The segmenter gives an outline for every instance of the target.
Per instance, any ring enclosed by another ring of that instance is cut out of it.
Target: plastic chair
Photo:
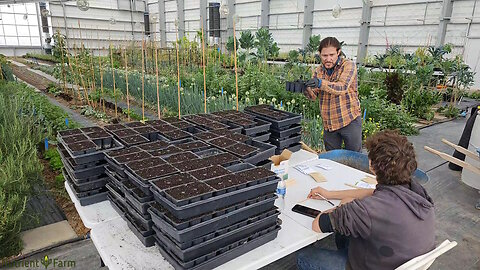
[[[424,270],[428,269],[439,256],[456,246],[458,242],[446,240],[437,247],[437,248],[427,253],[414,258],[395,269],[397,270]]]
[[[365,172],[369,172],[369,166],[368,157],[366,154],[348,150],[341,149],[332,150],[324,153],[319,154],[319,159],[329,159]],[[423,185],[428,182],[429,178],[426,173],[418,169],[412,174],[412,179]]]

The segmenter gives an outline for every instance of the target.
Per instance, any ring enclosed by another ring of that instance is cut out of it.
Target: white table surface
[[[109,201],[103,201],[98,203],[85,206],[81,206],[79,201],[66,181],[65,182],[65,188],[76,208],[85,226],[86,227],[91,229],[95,226],[101,223],[120,217],[120,216],[111,205]]]
[[[320,210],[325,210],[333,207],[326,202],[319,200],[304,200],[311,188],[318,186],[333,190],[352,189],[344,184],[347,183],[353,184],[368,174],[329,160],[320,159],[314,154],[302,150],[293,154],[290,163],[289,173],[290,179],[295,179],[295,182],[287,187],[287,193],[285,199],[285,208],[279,217],[282,221],[282,228],[279,232],[277,238],[272,241],[218,267],[217,269],[257,269],[296,251],[329,235],[328,233],[315,233],[311,228],[312,218],[292,212],[291,208],[298,203]],[[85,225],[89,224],[91,229],[91,237],[105,265],[110,269],[174,269],[161,255],[156,246],[145,248],[128,227],[125,221],[117,214],[108,201],[86,206],[81,206],[68,185],[65,186],[75,205]],[[322,173],[326,178],[328,182],[316,183],[312,178],[301,173],[292,167],[300,163],[308,165],[313,169]],[[328,165],[333,169],[326,171],[313,165],[324,164]],[[336,205],[339,201],[332,200]]]

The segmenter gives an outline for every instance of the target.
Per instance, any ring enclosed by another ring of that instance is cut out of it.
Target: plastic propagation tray
[[[107,182],[108,178],[108,176],[104,174],[100,175],[94,179],[82,182],[77,182],[70,174],[65,168],[62,169],[63,175],[68,175],[71,182],[70,182],[73,186],[75,191],[80,192],[86,192],[104,187]]]
[[[270,110],[276,112],[282,113],[286,115],[285,119],[279,120],[274,119],[263,114],[258,113],[254,108],[258,106],[252,106],[254,107],[249,107],[245,108],[246,112],[256,116],[256,117],[269,122],[271,123],[271,127],[270,128],[276,129],[280,129],[283,127],[290,126],[294,124],[299,124],[301,121],[301,115],[296,114],[285,111],[278,110],[273,108],[273,107],[268,108]],[[267,108],[265,105],[264,107]]]
[[[80,169],[74,170],[71,166],[68,161],[62,159],[64,167],[72,176],[72,178],[74,178],[78,180],[77,182],[79,183],[83,182],[88,181],[88,179],[104,173],[104,168],[105,164],[101,163],[93,167],[86,168],[84,169]],[[86,179],[83,181],[81,180]]]
[[[125,191],[125,196],[127,203],[130,202],[130,205],[135,208],[138,212],[144,215],[147,215],[148,213],[147,211],[150,206],[149,201],[150,203],[152,199],[151,195],[149,198],[148,196],[146,200],[142,201],[144,202],[138,200],[133,194],[133,192],[129,191]]]
[[[289,146],[283,149],[277,149],[276,151],[276,155],[282,154],[280,153],[285,149],[287,149],[292,152],[296,152],[300,150],[301,148],[301,143],[296,143],[294,144]]]
[[[193,239],[201,235],[205,235],[225,227],[229,226],[247,218],[268,210],[272,208],[277,197],[274,193],[268,193],[252,199],[243,201],[237,204],[189,219],[179,220],[175,218],[164,208],[160,204],[153,202],[148,210],[155,225],[171,238],[179,242],[185,242]]]
[[[168,246],[170,250],[176,257],[182,261],[190,261],[214,251],[220,247],[224,247],[230,244],[255,234],[257,232],[270,227],[276,225],[279,212],[275,210],[272,210],[239,222],[206,235],[196,238],[191,241],[182,243],[168,238],[160,229],[153,227],[158,240],[162,242],[164,246]]]
[[[249,128],[243,128],[242,133],[243,134],[250,136],[255,134],[262,133],[268,131],[271,125],[271,123],[267,121],[264,121],[260,119],[256,119],[255,122],[258,124],[254,126]]]
[[[275,154],[275,152],[276,146],[266,143],[253,140],[251,144],[253,146],[258,148],[259,149],[258,154],[255,155],[244,160],[246,162],[253,164],[257,164],[268,159]]]
[[[269,242],[275,239],[280,229],[280,225],[276,225],[258,232],[253,235],[240,240],[225,247],[221,247],[215,251],[191,261],[183,262],[173,254],[173,253],[168,247],[163,245],[161,241],[155,236],[161,255],[177,270],[189,269],[196,270],[209,270],[219,266],[248,252]]]
[[[268,132],[266,132],[258,134],[254,134],[256,135],[252,136],[252,139],[257,141],[264,142],[268,142],[268,141],[270,138],[270,132],[266,131]]]
[[[80,203],[81,206],[84,206],[100,202],[106,200],[107,200],[107,196],[108,192],[106,188],[104,187],[99,189],[93,190],[86,192],[77,192],[74,188],[71,182],[72,181],[68,179],[68,176],[64,176],[67,178],[67,183],[70,187]]]
[[[298,134],[301,132],[301,128],[302,128],[300,124],[296,124],[286,127],[282,130],[275,129],[271,128],[269,131],[270,131],[272,137],[277,138],[284,138],[294,134]]]
[[[163,195],[153,188],[151,189],[154,195],[155,200],[158,202],[177,218],[180,219],[186,219],[200,215],[224,207],[238,203],[242,201],[251,199],[270,192],[275,192],[279,178],[275,176],[275,178],[260,184],[251,186],[233,191],[224,193],[220,195],[210,197],[210,198],[198,201],[182,206],[177,206]]]
[[[82,153],[72,152],[68,147],[64,147],[68,154],[73,160],[77,165],[95,162],[103,160],[105,155],[104,152],[107,150],[94,151],[95,152],[86,153]],[[117,150],[123,148],[123,146],[121,143],[114,139],[113,142],[113,146],[109,149],[108,150]]]
[[[300,142],[301,140],[301,134],[297,134],[299,135],[291,135],[290,137],[281,139],[272,138],[270,139],[270,143],[277,146],[278,149],[283,149],[292,145]]]
[[[132,216],[127,213],[125,215],[127,222],[128,226],[135,235],[142,243],[145,247],[150,247],[154,245],[155,243],[154,232],[153,230],[149,230],[141,227],[142,225],[137,222]]]

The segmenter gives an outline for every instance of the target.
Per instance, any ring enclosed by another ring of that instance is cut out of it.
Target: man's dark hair
[[[339,41],[334,37],[326,37],[321,41],[319,46],[318,51],[321,52],[323,48],[332,47],[336,48],[337,52],[341,49],[341,45]]]
[[[405,136],[401,135],[396,131],[386,130],[377,133],[367,139],[366,143],[366,147],[368,151],[368,157],[375,172],[379,184],[392,185],[396,185],[409,184],[411,181],[411,175],[416,170],[417,166],[413,144],[409,142]]]

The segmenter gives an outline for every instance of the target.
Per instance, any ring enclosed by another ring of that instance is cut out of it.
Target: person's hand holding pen
[[[308,198],[320,200],[324,200],[330,204],[330,205],[335,206],[329,199],[329,191],[320,187],[319,187],[312,189],[308,195]]]

